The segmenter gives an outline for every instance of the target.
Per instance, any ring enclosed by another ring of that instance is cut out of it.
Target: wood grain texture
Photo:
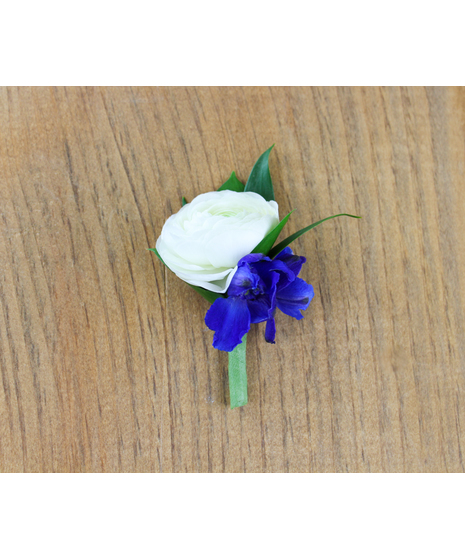
[[[206,88],[9,88],[0,90],[0,472],[464,472],[465,386],[465,89]],[[154,246],[165,219],[180,207],[182,194],[188,199],[218,187],[234,169],[243,182],[259,154],[276,142],[270,164],[281,216],[297,207],[286,230],[290,233],[328,215],[345,212],[363,215],[362,221],[342,218],[323,224],[294,243],[295,252],[308,257],[301,276],[314,285],[316,295],[301,322],[279,314],[277,344],[265,344],[263,323],[251,330],[248,339],[249,405],[231,411],[228,406],[227,356],[211,348],[212,334],[202,321],[209,304],[169,272],[146,249]]]

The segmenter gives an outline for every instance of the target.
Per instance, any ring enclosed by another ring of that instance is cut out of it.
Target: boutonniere
[[[166,221],[153,251],[168,268],[205,298],[211,305],[205,316],[205,324],[214,331],[213,347],[229,353],[229,384],[231,409],[247,404],[246,337],[252,324],[266,322],[265,339],[267,343],[275,343],[277,310],[300,320],[314,295],[313,287],[298,276],[306,259],[293,253],[289,245],[300,236],[327,220],[341,216],[360,218],[346,213],[325,218],[302,229],[275,244],[292,212],[280,220],[269,169],[268,160],[272,145],[256,162],[245,185],[238,180],[234,172],[217,191],[201,194],[188,204],[183,196],[181,209]]]

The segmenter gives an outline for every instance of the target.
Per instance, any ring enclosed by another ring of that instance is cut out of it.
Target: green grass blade
[[[295,210],[293,210],[273,229],[252,251],[252,253],[260,253],[266,255],[268,255],[273,245],[277,239],[281,231],[287,222],[291,214]]]
[[[325,221],[341,216],[348,216],[348,217],[360,219],[361,217],[348,214],[339,214],[326,218],[314,223],[307,227],[302,229],[295,233],[291,235],[285,239],[277,245],[272,248],[268,254],[270,258],[274,258],[278,254],[292,242],[298,238],[305,233],[314,228]]]

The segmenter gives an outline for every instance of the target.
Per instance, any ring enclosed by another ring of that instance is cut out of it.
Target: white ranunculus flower
[[[175,214],[168,218],[157,241],[156,248],[164,262],[178,277],[188,283],[218,293],[225,293],[236,270],[238,261],[253,250],[258,243],[279,223],[278,206],[275,201],[266,201],[261,195],[251,192],[237,192],[226,190],[211,192],[199,195],[192,202],[185,205]]]

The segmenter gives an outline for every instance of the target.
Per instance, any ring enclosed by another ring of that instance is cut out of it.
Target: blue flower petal
[[[266,260],[264,261],[271,261],[270,258],[259,253],[252,253],[245,256],[239,260],[238,265],[239,266],[244,263],[251,264],[255,262]]]
[[[276,296],[276,302],[277,306],[282,312],[299,320],[303,318],[300,311],[306,309],[314,295],[314,291],[312,286],[308,284],[302,279],[297,278],[284,289],[279,290]]]
[[[272,272],[279,272],[279,283],[278,288],[282,288],[286,286],[294,280],[296,276],[290,268],[283,262],[279,260],[275,260],[271,261],[261,261],[253,264],[253,268],[265,282],[268,290],[272,288],[271,282]]]
[[[293,255],[293,252],[291,248],[289,247],[285,247],[276,257],[275,255],[275,259],[281,259],[289,255]]]
[[[238,297],[230,297],[228,298],[218,298],[209,309],[205,317],[205,322],[208,328],[215,331],[213,342],[213,347],[217,349],[230,352],[239,344],[242,342],[242,337],[250,330],[250,313],[247,307],[246,301]]]
[[[302,265],[306,262],[306,258],[304,257],[294,255],[292,251],[289,247],[287,247],[279,253],[275,258],[275,260],[279,260],[286,264],[287,267],[292,270],[296,277],[298,276],[301,270]]]
[[[250,266],[246,262],[242,262],[235,273],[228,289],[228,296],[238,296],[243,294],[248,290],[256,288],[260,279],[258,275],[251,270]]]
[[[247,300],[247,305],[250,312],[251,318],[251,323],[259,323],[268,320],[272,314],[274,310],[271,299],[268,295],[263,294],[255,299]]]
[[[265,334],[265,338],[266,342],[274,344],[275,342],[276,328],[274,316],[267,321],[266,325]]]
[[[254,298],[247,300],[248,307],[251,314],[251,323],[258,323],[267,320],[273,316],[276,308],[276,304],[277,286],[280,279],[280,274],[276,272],[270,272],[266,278],[268,285],[267,291]]]

